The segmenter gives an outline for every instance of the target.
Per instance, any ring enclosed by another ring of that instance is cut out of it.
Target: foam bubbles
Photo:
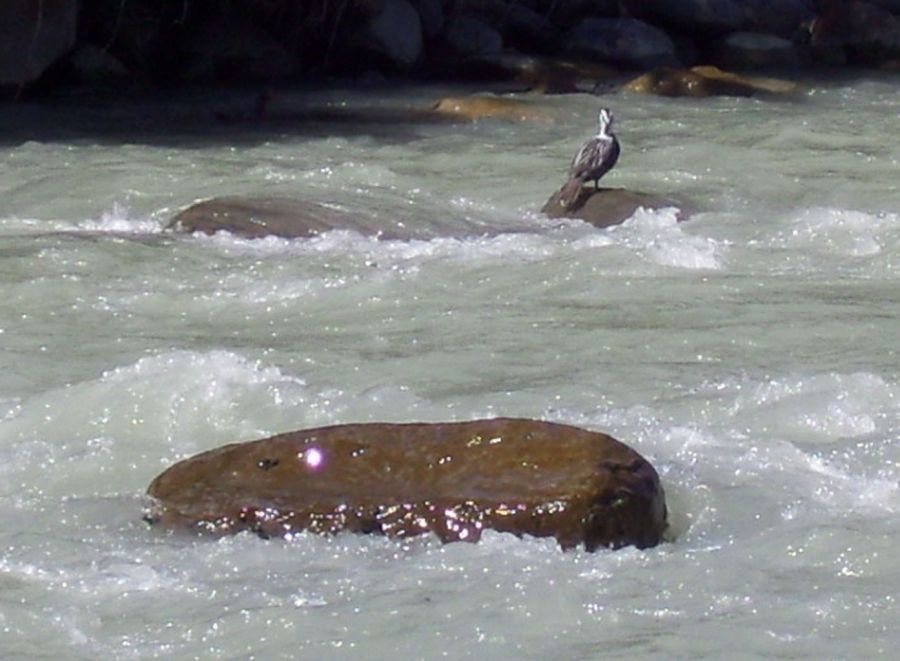
[[[91,493],[111,491],[134,488],[133,470],[146,481],[163,460],[185,455],[225,442],[258,438],[290,426],[292,417],[322,409],[321,393],[309,392],[303,380],[227,351],[198,352],[175,351],[139,359],[136,363],[107,371],[98,378],[49,391],[22,401],[10,416],[0,422],[4,463],[11,481],[19,476],[38,487],[27,477],[37,471],[45,477],[39,485],[66,494],[77,485]]]
[[[660,265],[689,269],[722,269],[725,248],[722,243],[710,238],[686,233],[677,220],[678,209],[668,208],[654,211],[641,208],[620,226],[611,229],[610,234],[627,247],[633,250],[644,259]]]
[[[880,254],[890,245],[897,245],[898,238],[891,235],[891,230],[896,231],[898,224],[898,215],[893,213],[884,213],[876,214],[847,209],[814,207],[803,211],[791,220],[789,228],[780,234],[779,241],[789,247],[805,248],[841,256],[863,258]]]

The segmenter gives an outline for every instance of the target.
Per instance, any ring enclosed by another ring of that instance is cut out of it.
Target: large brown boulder
[[[73,46],[76,36],[78,2],[74,0],[3,0],[0,4],[0,85],[28,83],[36,79],[52,64]]]
[[[567,208],[560,202],[561,189],[552,195],[541,211],[551,218],[572,218],[579,219],[601,228],[620,224],[632,216],[640,208],[651,210],[673,207],[678,209],[678,220],[683,220],[693,213],[691,206],[672,198],[618,188],[600,188],[596,191],[592,185],[585,185],[571,206]]]
[[[485,529],[556,539],[564,549],[583,545],[587,550],[632,545],[643,548],[658,544],[667,525],[664,493],[654,468],[635,451],[607,435],[560,424],[530,420],[502,418],[455,423],[383,424],[352,424],[293,432],[257,441],[229,445],[202,453],[172,466],[152,481],[147,493],[156,500],[144,519],[169,528],[224,535],[247,530],[265,537],[287,537],[306,529],[317,533],[358,532],[405,538],[431,531],[443,541],[478,541]]]

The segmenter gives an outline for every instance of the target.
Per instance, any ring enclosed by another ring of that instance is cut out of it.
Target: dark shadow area
[[[0,145],[13,146],[29,141],[52,142],[90,141],[103,144],[132,143],[188,148],[216,144],[252,145],[296,135],[318,138],[334,135],[365,135],[402,142],[420,138],[420,127],[434,124],[466,121],[465,117],[439,111],[435,106],[441,97],[441,92],[433,88],[393,85],[375,88],[368,87],[355,90],[318,87],[278,89],[274,91],[237,88],[194,89],[142,94],[125,98],[117,95],[91,94],[83,96],[69,95],[0,105]],[[263,112],[259,110],[260,96],[271,96]]]

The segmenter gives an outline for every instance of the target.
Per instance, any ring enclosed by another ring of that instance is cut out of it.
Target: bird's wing
[[[598,179],[611,169],[617,160],[619,153],[619,146],[616,138],[606,138],[594,137],[585,142],[574,158],[570,170],[570,177],[585,179]]]

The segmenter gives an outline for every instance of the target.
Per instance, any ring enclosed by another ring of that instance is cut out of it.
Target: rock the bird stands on
[[[404,538],[432,531],[443,541],[478,541],[485,529],[539,537],[554,537],[563,548],[648,547],[658,544],[666,527],[666,500],[655,469],[635,451],[607,435],[560,424],[522,419],[496,419],[454,423],[354,424],[299,431],[211,450],[173,465],[154,480],[147,491],[155,500],[145,520],[165,527],[223,535],[248,530],[266,537],[287,537],[304,530],[321,533],[360,532]]]

